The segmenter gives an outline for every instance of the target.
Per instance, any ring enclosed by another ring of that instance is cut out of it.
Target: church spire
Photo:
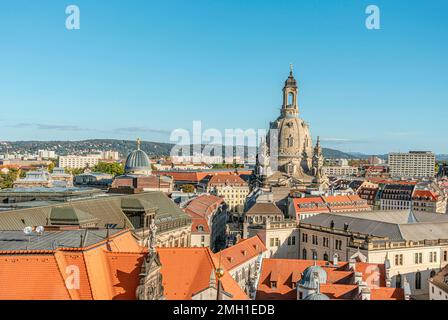
[[[141,145],[141,141],[140,138],[137,138],[136,145],[137,143],[137,150],[140,150]]]
[[[293,75],[293,66],[294,65],[290,64],[290,72],[283,89],[283,95],[282,116],[284,117],[288,116],[297,117],[299,113],[298,100],[298,91],[297,82]]]

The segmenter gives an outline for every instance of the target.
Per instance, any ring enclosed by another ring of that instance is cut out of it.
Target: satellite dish
[[[46,229],[42,226],[38,226],[37,228],[36,226],[36,232],[41,235],[45,230]]]
[[[32,227],[28,226],[26,227],[25,227],[23,231],[26,235],[30,235],[32,233],[33,229]]]

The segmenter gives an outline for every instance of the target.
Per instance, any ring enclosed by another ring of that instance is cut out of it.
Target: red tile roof
[[[152,173],[154,174],[167,176],[171,176],[176,182],[185,182],[198,183],[206,178],[210,176],[210,177],[216,174],[223,176],[235,176],[234,172],[230,171],[186,171],[173,170],[171,171],[157,171]],[[251,171],[241,171],[237,173],[241,175],[244,174],[251,174]]]
[[[89,247],[68,249],[60,248],[55,250],[19,252],[11,251],[2,251],[0,257],[0,299],[8,300],[13,299],[44,300],[62,299],[87,300],[135,299],[135,291],[138,284],[141,261],[144,255],[144,249],[140,247],[128,229],[110,236],[109,241],[102,241]],[[75,273],[79,275],[79,282],[74,280]],[[130,252],[126,254],[121,253],[122,249]],[[69,283],[72,287],[65,285]]]
[[[220,197],[213,195],[202,195],[189,202],[189,203],[185,209],[186,213],[190,212],[195,213],[204,217],[208,217],[211,214],[223,203],[224,203],[224,199]]]
[[[212,195],[202,195],[197,198],[193,199],[187,206],[184,210],[192,219],[192,232],[198,232],[200,233],[205,232],[210,233],[210,227],[208,224],[210,217],[219,207],[224,202],[223,198]],[[204,227],[204,231],[199,231],[198,227],[202,225]]]
[[[247,186],[247,183],[238,175],[218,174],[212,176],[207,185],[211,187],[216,186],[228,185],[235,186]]]
[[[226,269],[230,271],[236,267],[254,258],[267,251],[267,249],[262,240],[257,236],[255,236],[247,239],[243,239],[236,244],[219,252],[215,254],[215,257],[220,260],[222,264]]]
[[[158,248],[158,252],[160,256],[162,267],[161,271],[163,279],[164,291],[165,295],[168,300],[191,300],[192,296],[209,287],[210,276],[219,266],[219,261],[213,254],[209,248]],[[225,270],[224,276],[220,279],[224,290],[233,296],[233,300],[248,300],[247,296],[227,271]]]
[[[353,284],[354,276],[354,271],[349,269],[349,264],[345,262],[339,262],[338,266],[327,265],[326,261],[301,260],[293,259],[264,259],[263,262],[256,298],[258,300],[297,300],[297,290],[293,284],[300,280],[302,274],[306,268],[315,264],[323,268],[327,273],[327,283],[320,286],[321,292],[332,299],[353,299],[357,297],[358,291],[358,286]],[[371,287],[371,299],[375,300],[404,299],[404,293],[402,289],[380,287],[375,289]],[[366,281],[373,272],[379,271],[380,286],[385,285],[385,278],[384,265],[364,263],[357,262],[355,266],[355,271],[363,273],[363,280]],[[276,287],[271,287],[271,281],[277,281]]]
[[[295,198],[293,200],[294,206],[297,214],[310,213],[329,213],[330,211],[322,198],[323,197],[317,196],[319,197],[315,197]]]
[[[154,174],[167,176],[171,176],[176,182],[183,182],[198,183],[203,179],[209,175],[209,173],[203,172],[193,172],[173,171],[156,171],[158,172],[154,172]]]
[[[371,210],[371,208],[368,204],[367,201],[361,198],[357,195],[345,195],[343,196],[321,196],[298,198],[293,198],[293,203],[297,221],[299,222],[301,220],[300,215],[305,214],[316,214],[333,212],[356,211]]]
[[[190,212],[189,213],[189,214],[192,219],[192,225],[191,229],[192,233],[210,233],[210,229],[208,223],[208,221],[203,217],[197,214]],[[202,229],[204,230],[200,230],[200,227],[204,228]]]
[[[438,201],[439,197],[440,196],[433,191],[429,190],[415,190],[413,195],[413,199],[416,200],[421,200]]]
[[[357,195],[346,195],[342,196],[331,196],[323,197],[324,201],[328,204],[331,212],[357,211],[362,210],[371,210],[371,207],[367,203],[367,201],[361,198]]]

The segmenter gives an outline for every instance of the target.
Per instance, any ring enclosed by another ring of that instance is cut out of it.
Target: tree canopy
[[[104,162],[100,162],[92,168],[93,173],[94,172],[98,172],[110,174],[115,176],[124,174],[124,166],[120,163],[112,162],[114,163]]]

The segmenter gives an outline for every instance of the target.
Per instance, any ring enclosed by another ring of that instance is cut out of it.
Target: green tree
[[[195,188],[194,186],[190,184],[187,184],[182,186],[182,191],[185,193],[191,193],[195,192]]]
[[[94,172],[98,172],[110,174],[115,176],[124,174],[124,166],[120,163],[99,162],[99,163],[92,168],[93,173]]]
[[[0,174],[0,189],[11,188],[13,188],[14,183],[19,177],[20,172],[18,169],[14,169],[14,167],[12,170],[11,168],[7,174]]]
[[[56,167],[56,162],[58,161],[54,160],[51,160],[51,162],[48,166],[48,171],[49,173],[53,173],[54,168]]]

